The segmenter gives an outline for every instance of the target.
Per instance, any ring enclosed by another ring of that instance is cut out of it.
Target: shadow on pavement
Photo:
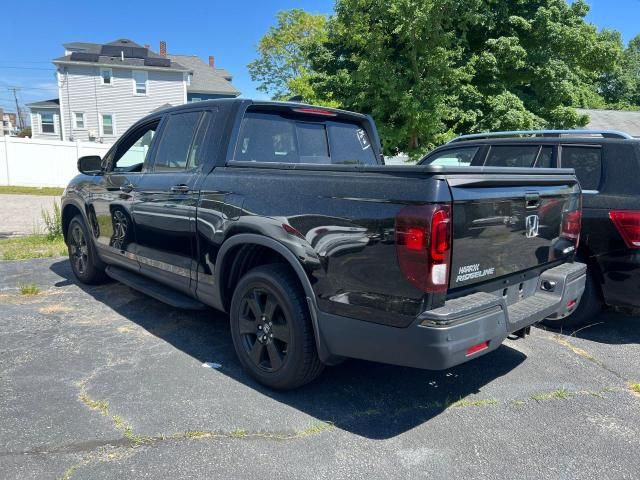
[[[236,358],[230,336],[226,314],[210,310],[195,312],[177,310],[119,284],[115,283],[110,285],[94,287],[79,284],[80,288],[124,317],[201,362],[214,361],[224,365],[220,372],[269,397],[324,421],[333,421],[338,428],[372,439],[386,439],[400,434],[434,418],[452,403],[471,394],[480,392],[483,386],[510,372],[526,359],[526,355],[504,345],[499,349],[472,362],[446,371],[428,371],[355,360],[350,360],[336,367],[329,368],[313,383],[291,392],[276,392],[261,386],[242,371]],[[51,270],[64,279],[76,283],[67,260],[53,263]],[[57,285],[68,284],[65,280]]]

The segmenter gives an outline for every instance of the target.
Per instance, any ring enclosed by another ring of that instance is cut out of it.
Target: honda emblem
[[[538,236],[539,230],[539,219],[538,215],[531,215],[526,217],[525,223],[526,235],[527,238],[533,238]]]

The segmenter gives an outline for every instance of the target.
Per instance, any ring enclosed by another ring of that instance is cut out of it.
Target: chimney
[[[162,40],[164,41],[160,41],[160,50],[159,52],[160,56],[165,57],[166,57],[167,53],[166,46],[166,41]]]
[[[150,47],[150,45],[148,44],[144,44],[144,48],[146,48],[148,50]]]
[[[208,57],[209,65],[211,68],[215,68],[215,59],[213,55],[211,55]]]

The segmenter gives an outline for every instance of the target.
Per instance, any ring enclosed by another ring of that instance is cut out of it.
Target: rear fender
[[[225,265],[225,257],[235,247],[250,244],[262,246],[270,249],[276,252],[282,256],[295,272],[304,290],[312,321],[318,354],[322,362],[327,364],[336,363],[338,360],[331,355],[326,347],[326,344],[321,337],[318,322],[318,309],[313,289],[309,278],[302,265],[291,250],[275,240],[261,235],[246,233],[241,233],[233,236],[224,242],[218,253],[215,268],[215,273],[214,278],[219,279],[223,278]],[[218,298],[222,299],[223,292],[221,282],[217,280]]]

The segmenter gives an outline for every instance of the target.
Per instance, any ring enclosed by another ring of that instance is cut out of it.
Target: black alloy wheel
[[[86,238],[80,224],[74,223],[70,230],[70,235],[68,240],[68,244],[70,259],[74,267],[74,271],[81,275],[86,273],[89,260],[89,251]]]
[[[235,351],[243,368],[259,382],[269,387],[286,390],[296,388],[313,380],[321,373],[324,367],[317,354],[315,336],[306,296],[299,279],[290,266],[283,264],[270,264],[256,267],[243,275],[234,289],[230,311],[230,321],[231,333]]]
[[[89,284],[96,284],[104,282],[107,278],[104,271],[104,265],[98,257],[92,239],[81,215],[76,215],[70,222],[67,231],[66,239],[71,267],[74,274],[82,283]]]
[[[283,309],[274,294],[266,289],[254,288],[246,293],[242,298],[240,308],[239,331],[242,338],[242,345],[253,364],[264,371],[271,372],[276,371],[282,367],[287,358],[287,352],[291,337],[290,333],[289,322]]]

